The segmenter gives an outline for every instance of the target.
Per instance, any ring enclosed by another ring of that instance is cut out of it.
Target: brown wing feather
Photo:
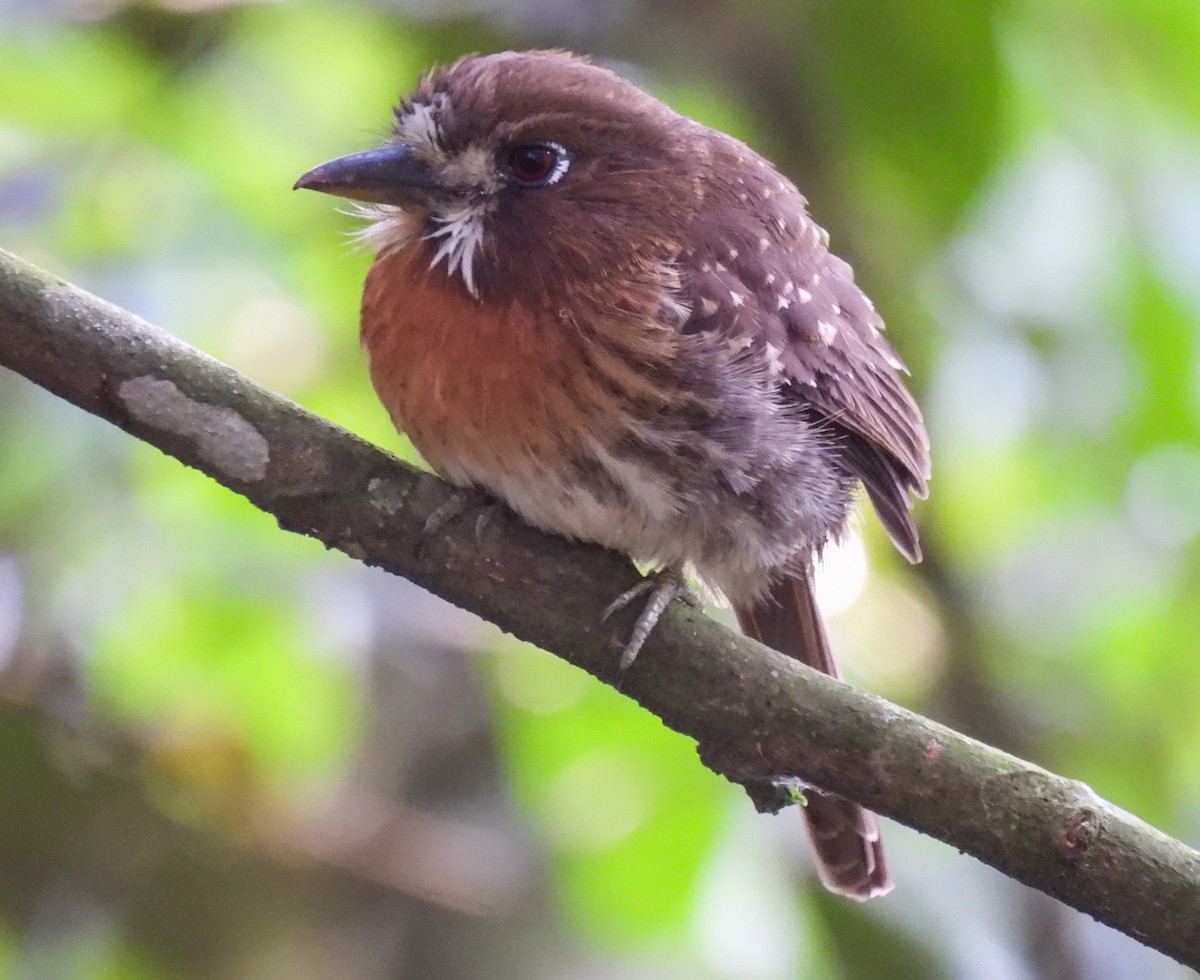
[[[691,312],[683,333],[713,332],[729,343],[760,347],[778,374],[782,396],[798,403],[807,418],[824,428],[832,444],[840,446],[845,470],[861,481],[896,546],[913,562],[920,559],[917,531],[909,513],[911,495],[925,497],[930,473],[929,442],[921,412],[902,381],[906,369],[882,333],[884,323],[853,279],[851,267],[827,251],[827,236],[807,214],[804,200],[795,187],[767,166],[748,166],[743,147],[731,140],[717,147],[716,157],[727,156],[731,170],[752,176],[709,191],[710,206],[695,222],[693,245],[677,258],[682,280],[679,298]]]

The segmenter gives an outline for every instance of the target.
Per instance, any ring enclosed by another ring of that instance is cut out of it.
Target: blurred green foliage
[[[795,178],[889,321],[927,410],[936,458],[932,500],[920,510],[928,562],[902,570],[869,516],[861,522],[875,569],[831,627],[852,679],[1071,776],[1176,835],[1200,840],[1200,659],[1192,654],[1200,628],[1200,329],[1200,9],[1190,0],[697,3],[469,2],[443,13],[421,4],[28,2],[0,6],[0,244],[134,311],[364,436],[416,460],[371,396],[355,338],[359,287],[369,259],[345,238],[356,226],[326,199],[291,194],[292,180],[319,160],[373,143],[386,131],[389,107],[427,65],[473,50],[555,45],[592,51],[689,114],[752,142]],[[77,977],[248,976],[1179,976],[1169,964],[926,840],[889,827],[898,895],[858,909],[824,896],[806,871],[795,814],[756,819],[744,797],[701,767],[689,742],[555,658],[496,636],[450,609],[279,529],[239,498],[8,375],[0,378],[0,818],[0,974]],[[491,828],[531,862],[433,860],[463,826]]]

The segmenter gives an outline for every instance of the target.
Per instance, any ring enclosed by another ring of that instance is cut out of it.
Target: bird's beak
[[[336,158],[314,168],[298,178],[293,189],[309,189],[360,201],[400,205],[419,203],[441,187],[432,169],[418,157],[411,145],[392,143],[384,146]]]

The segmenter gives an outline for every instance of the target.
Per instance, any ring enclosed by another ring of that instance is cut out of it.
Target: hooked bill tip
[[[292,189],[306,189],[321,190],[324,185],[319,172],[323,169],[319,166],[302,174],[294,183]]]

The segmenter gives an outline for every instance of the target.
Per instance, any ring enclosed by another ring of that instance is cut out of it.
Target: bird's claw
[[[675,569],[666,569],[647,576],[635,586],[618,596],[602,613],[603,622],[638,598],[649,593],[649,597],[637,619],[623,650],[619,664],[619,670],[623,675],[632,664],[660,618],[673,600],[680,599],[696,609],[702,605],[701,597],[687,582],[681,572]]]
[[[477,543],[481,542],[485,529],[499,516],[503,516],[504,510],[503,505],[493,498],[476,490],[468,489],[461,489],[456,491],[430,514],[423,525],[423,537],[428,538],[435,537],[451,523],[461,517],[473,511],[477,512],[475,522],[475,538]]]

